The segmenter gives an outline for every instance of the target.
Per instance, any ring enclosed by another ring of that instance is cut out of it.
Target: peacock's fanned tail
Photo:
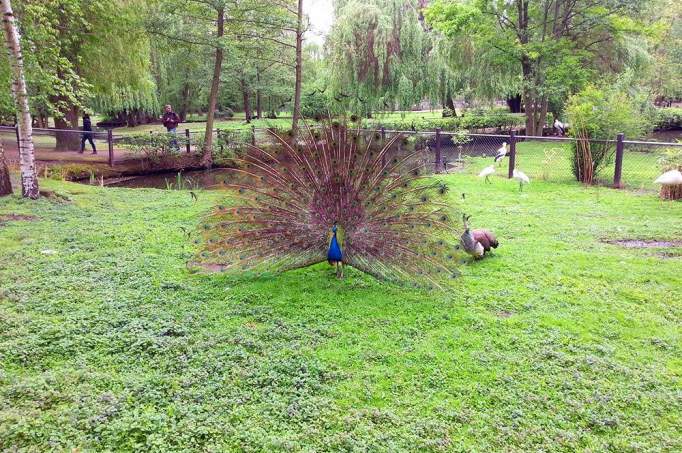
[[[397,136],[379,150],[371,140],[363,140],[359,132],[340,126],[327,126],[314,130],[305,126],[298,144],[293,145],[287,140],[273,133],[277,146],[269,150],[251,146],[243,157],[236,159],[235,177],[225,186],[233,191],[224,204],[216,207],[203,224],[205,242],[199,259],[215,264],[228,271],[280,272],[325,261],[331,227],[336,221],[344,232],[343,262],[379,278],[441,287],[444,281],[458,274],[456,268],[460,257],[456,240],[461,232],[457,224],[458,214],[447,199],[448,186],[423,174],[423,166],[413,154],[397,155],[389,151]]]

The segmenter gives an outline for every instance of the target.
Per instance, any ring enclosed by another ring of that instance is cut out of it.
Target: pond
[[[236,173],[228,169],[217,168],[209,170],[197,170],[178,173],[174,172],[135,176],[105,181],[105,185],[111,187],[174,189],[219,189],[223,183],[235,182],[238,178]],[[448,168],[457,170],[455,163],[465,156],[472,157],[493,156],[504,140],[504,137],[486,137],[476,136],[469,142],[461,146],[454,145],[448,138],[444,137],[441,150],[443,159],[449,163]],[[427,169],[431,169],[435,155],[433,138],[429,137],[420,144],[422,151],[415,158],[424,163]],[[647,140],[674,142],[682,139],[682,130],[672,130],[655,132],[648,136]],[[389,156],[403,155],[410,152],[409,146],[401,143],[396,143]]]
[[[223,183],[235,180],[235,173],[228,169],[220,168],[208,170],[199,170],[183,172],[175,172],[136,176],[118,179],[113,181],[105,182],[106,186],[113,187],[144,188],[173,189],[217,189]]]

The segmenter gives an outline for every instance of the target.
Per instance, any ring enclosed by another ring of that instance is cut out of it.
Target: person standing
[[[176,135],[177,127],[180,122],[180,118],[173,110],[171,105],[166,105],[164,108],[164,113],[161,119],[162,119],[163,124],[169,134]],[[170,144],[176,149],[178,149],[177,139],[175,137],[171,137]]]
[[[89,142],[92,148],[92,154],[97,154],[96,146],[93,140],[93,135],[92,128],[91,119],[88,113],[83,113],[83,126],[82,130],[83,130],[81,141],[80,153],[84,153],[85,145],[86,141],[90,141]]]

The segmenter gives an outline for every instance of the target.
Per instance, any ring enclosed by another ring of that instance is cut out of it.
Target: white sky
[[[304,13],[308,15],[310,22],[310,29],[304,38],[309,42],[314,42],[322,45],[326,36],[329,31],[334,19],[333,11],[332,0],[304,0],[303,5]]]

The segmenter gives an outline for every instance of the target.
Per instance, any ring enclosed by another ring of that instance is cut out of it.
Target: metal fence
[[[399,134],[403,138],[393,145],[398,153],[410,147],[417,151],[421,150],[421,161],[430,164],[434,173],[453,172],[476,175],[487,166],[494,165],[496,177],[511,178],[514,168],[524,172],[532,180],[564,183],[577,181],[574,158],[579,140],[574,138],[550,136],[519,136],[512,132],[508,134],[484,134],[441,132],[390,131],[389,130],[370,131],[380,143],[388,143],[394,135]],[[682,149],[682,143],[650,141],[629,141],[620,135],[611,140],[593,140],[587,141],[595,151],[599,148],[604,151],[605,157],[595,169],[594,182],[620,188],[652,190],[657,188],[653,182],[662,171],[660,160],[667,149]],[[494,158],[504,147],[507,151],[505,157],[496,162]]]
[[[574,138],[550,136],[517,136],[513,131],[508,134],[486,134],[433,131],[399,131],[382,129],[359,129],[360,139],[368,146],[382,147],[398,135],[391,147],[391,155],[412,155],[414,159],[436,173],[455,172],[476,175],[485,167],[495,165],[495,177],[511,177],[514,168],[521,170],[533,180],[564,182],[576,181],[573,163],[578,140]],[[590,146],[606,148],[606,158],[595,170],[595,181],[602,184],[635,189],[655,189],[653,182],[661,172],[660,158],[667,149],[682,147],[682,143],[647,141],[629,141],[621,135],[610,140],[590,140]],[[91,134],[98,151],[98,158],[112,166],[131,158],[139,158],[141,153],[154,153],[174,155],[199,153],[203,147],[205,132],[186,129],[175,134],[151,131],[137,134],[114,134],[112,130],[97,130]],[[252,127],[245,129],[217,129],[213,131],[213,148],[215,156],[232,156],[250,145],[263,146],[278,145],[272,130]],[[34,142],[40,159],[49,160],[58,153],[79,152],[84,131],[33,128]],[[17,128],[0,126],[0,135],[6,148],[17,147]],[[493,158],[504,145],[508,154],[496,163]],[[57,134],[63,142],[67,147],[57,147]],[[275,131],[287,139],[289,131]],[[90,153],[91,147],[87,141],[85,152]]]

